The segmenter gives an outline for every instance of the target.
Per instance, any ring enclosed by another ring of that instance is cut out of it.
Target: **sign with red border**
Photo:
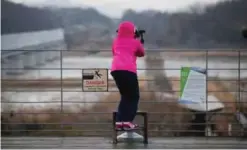
[[[107,92],[108,90],[108,69],[99,69],[95,68],[97,69],[83,69],[82,72],[82,82],[83,88],[82,86],[84,92]]]

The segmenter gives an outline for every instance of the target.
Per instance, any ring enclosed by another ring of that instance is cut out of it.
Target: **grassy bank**
[[[117,108],[119,97],[120,99],[118,92],[113,92],[101,99],[100,103],[95,103],[92,108],[75,111],[71,110],[48,109],[42,110],[26,109],[15,112],[9,113],[6,112],[2,114],[2,135],[19,135],[42,136],[91,136],[95,135],[100,136],[111,136],[112,125],[112,112]],[[179,87],[179,78],[168,78],[172,86],[172,91],[162,92],[165,93],[176,94],[172,97],[157,94],[161,92],[151,92],[157,89],[153,89],[148,92],[147,86],[148,82],[146,81],[141,81],[140,84],[141,91],[146,91],[140,93],[141,97],[139,109],[145,111],[149,112],[149,131],[151,136],[171,136],[192,135],[192,131],[188,129],[191,125],[190,121],[193,117],[193,114],[186,109],[182,107],[177,103]],[[228,91],[227,93],[227,88],[222,84],[217,81],[209,81],[208,86],[209,93],[215,96],[224,103],[225,107],[223,110],[212,118],[212,123],[216,125],[217,133],[222,136],[228,136],[228,123],[235,123],[234,114],[236,111],[236,97]],[[78,79],[71,81],[73,79],[64,81],[70,82],[67,86],[72,83],[77,86],[81,86]],[[49,87],[54,84],[49,81],[46,86]],[[115,84],[111,82],[110,86],[115,88]],[[137,118],[137,122],[141,123],[140,118]],[[233,131],[232,135],[237,134],[237,131]],[[5,86],[11,84],[5,83]],[[42,84],[45,85],[43,81]]]
[[[66,87],[82,87],[82,78],[61,78],[63,79],[55,78],[44,78],[40,79],[7,79],[1,80],[1,85],[2,89],[13,88],[49,88],[54,87],[54,88],[63,86]],[[113,80],[111,79],[108,80],[108,85],[111,89],[111,87],[115,87],[115,84]],[[145,80],[151,78],[146,76],[143,76],[139,77],[140,82],[145,82],[142,80]]]
[[[72,111],[67,110],[63,113],[60,113],[60,110],[44,110],[38,112],[34,110],[22,110],[18,112],[13,112],[12,118],[8,113],[3,117],[7,119],[1,122],[18,123],[23,123],[24,126],[18,128],[22,128],[22,130],[28,130],[32,129],[38,131],[29,132],[25,134],[32,135],[46,136],[53,135],[64,135],[68,136],[91,135],[110,135],[111,128],[112,114],[111,114],[117,107],[119,97],[119,93],[112,93],[108,96],[103,98],[102,99],[101,103],[97,103],[89,110],[81,110],[76,113],[72,113]],[[181,131],[183,124],[185,118],[178,114],[168,115],[164,112],[172,112],[173,109],[177,112],[182,112],[186,110],[180,108],[177,104],[175,99],[168,99],[169,103],[159,103],[155,102],[156,97],[154,92],[149,93],[145,92],[141,92],[141,97],[140,110],[144,110],[150,112],[149,120],[150,124],[150,133],[157,135],[173,135],[176,133],[170,132],[156,132],[166,130],[170,128],[175,130],[177,126]],[[17,131],[17,125],[9,125],[9,129],[13,128]],[[141,85],[141,90],[143,90],[144,85]],[[63,122],[63,126],[59,125]],[[37,113],[35,114],[28,114],[30,113]],[[13,130],[11,131],[13,135]],[[14,134],[18,134],[17,132]]]

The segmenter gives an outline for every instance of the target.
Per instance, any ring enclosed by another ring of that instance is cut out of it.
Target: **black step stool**
[[[144,126],[141,126],[135,129],[134,129],[130,131],[141,130],[143,131],[143,142],[144,144],[148,144],[148,119],[147,112],[144,112],[138,111],[137,114],[138,115],[142,116],[144,119]],[[115,110],[113,113],[113,143],[116,144],[118,143],[117,137],[117,133],[121,131],[128,131],[130,130],[118,129],[116,127],[116,119],[117,113]]]

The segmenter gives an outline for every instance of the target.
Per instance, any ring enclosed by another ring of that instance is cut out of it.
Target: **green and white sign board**
[[[188,109],[195,111],[202,111],[200,112],[213,111],[220,110],[224,107],[223,103],[219,100],[213,95],[207,95],[207,88],[206,83],[207,85],[206,74],[206,69],[199,68],[195,67],[183,67],[181,68],[180,87],[180,97],[179,102],[180,104]]]
[[[180,85],[180,96],[179,103],[190,109],[201,111],[205,110],[199,105],[206,102],[206,96],[207,98],[206,91],[206,69],[199,68],[193,67],[183,67],[181,68]]]

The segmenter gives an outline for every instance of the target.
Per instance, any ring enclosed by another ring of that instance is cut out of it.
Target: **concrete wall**
[[[34,32],[22,33],[2,35],[1,37],[2,39],[1,62],[2,66],[1,68],[2,74],[2,78],[6,78],[10,75],[17,75],[25,73],[25,68],[38,68],[43,65],[45,65],[48,61],[52,61],[60,58],[60,50],[67,50],[66,42],[65,42],[63,30],[61,29],[55,29],[53,30],[42,31]]]

